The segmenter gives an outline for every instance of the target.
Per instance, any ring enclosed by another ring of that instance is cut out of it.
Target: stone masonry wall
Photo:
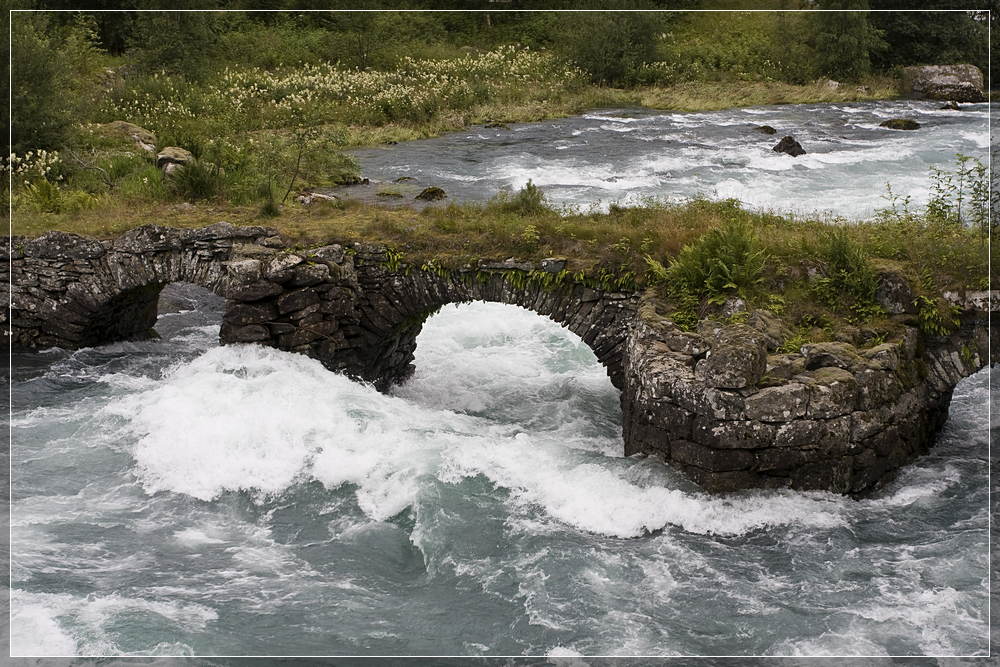
[[[642,452],[663,459],[707,490],[717,492],[751,488],[819,489],[862,497],[891,481],[898,468],[925,452],[946,420],[952,391],[958,381],[984,367],[990,338],[983,318],[968,312],[963,328],[948,338],[925,336],[917,327],[905,326],[899,339],[862,351],[847,343],[805,344],[797,354],[768,354],[766,335],[747,325],[701,327],[705,335],[681,332],[669,320],[636,322],[627,346],[627,380],[623,402],[626,455]]]

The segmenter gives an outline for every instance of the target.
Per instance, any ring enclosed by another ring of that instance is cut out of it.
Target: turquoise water
[[[960,385],[940,444],[875,499],[855,501],[824,493],[757,492],[719,498],[706,495],[657,461],[622,458],[618,396],[588,348],[556,324],[514,307],[480,303],[446,309],[429,321],[419,340],[416,377],[388,396],[328,372],[311,359],[254,346],[216,347],[219,300],[189,288],[201,311],[161,316],[163,340],[14,357],[11,647],[15,655],[816,655],[974,655],[987,651],[987,374],[981,373]]]
[[[445,190],[451,200],[485,200],[501,192],[515,192],[529,181],[541,188],[553,205],[588,210],[595,207],[606,211],[611,203],[632,204],[653,197],[674,201],[697,196],[738,199],[749,207],[825,217],[867,218],[888,204],[886,184],[917,207],[927,204],[933,181],[930,168],[954,170],[957,153],[989,161],[989,104],[964,105],[961,111],[941,110],[941,102],[906,100],[836,104],[782,105],[692,113],[669,112],[642,108],[599,110],[576,117],[533,123],[510,124],[510,130],[475,127],[433,139],[355,151],[365,176],[390,189],[436,186]],[[784,135],[793,135],[807,153],[795,158],[771,150]],[[889,118],[910,118],[922,126],[916,131],[889,130],[878,125]],[[364,197],[365,188],[346,188],[339,195]],[[754,128],[766,124],[778,132],[767,136]],[[405,176],[417,180],[399,185],[390,182]]]

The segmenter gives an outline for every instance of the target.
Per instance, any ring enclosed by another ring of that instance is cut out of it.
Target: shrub
[[[523,216],[538,215],[552,210],[547,206],[543,192],[529,180],[513,197],[508,197],[506,193],[501,193],[494,197],[488,207],[502,213],[512,213]]]
[[[10,108],[11,152],[21,155],[33,150],[58,148],[65,141],[70,123],[70,101],[61,89],[65,85],[62,54],[56,50],[50,39],[44,35],[46,16],[42,14],[19,13],[11,15]]]
[[[751,297],[761,282],[767,258],[759,239],[747,223],[728,219],[720,227],[712,229],[694,243],[683,248],[667,269],[667,280],[671,292],[677,295],[688,293],[707,297],[710,303],[722,304],[731,295]]]
[[[211,165],[206,165],[200,162],[190,162],[173,170],[167,177],[168,188],[175,195],[186,200],[199,200],[212,199],[220,195],[222,184],[218,170]]]
[[[812,283],[811,288],[815,296],[832,308],[847,307],[861,320],[869,320],[882,313],[875,301],[875,295],[878,284],[877,274],[862,246],[852,239],[849,230],[846,226],[841,225],[832,228],[822,234],[821,239],[820,258],[826,263],[826,277],[817,279]]]

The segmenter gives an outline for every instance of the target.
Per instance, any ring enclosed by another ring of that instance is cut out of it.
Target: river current
[[[691,113],[638,109],[602,109],[571,118],[533,123],[511,123],[508,129],[479,126],[433,139],[354,151],[364,174],[384,190],[412,197],[411,190],[433,185],[444,189],[452,201],[482,201],[502,192],[515,192],[531,180],[554,205],[582,210],[606,210],[610,204],[633,205],[651,197],[678,200],[697,196],[738,199],[749,207],[808,215],[866,218],[888,205],[886,184],[899,196],[911,196],[912,207],[926,205],[932,185],[930,168],[953,169],[957,154],[976,157],[986,165],[990,142],[988,104],[962,105],[961,111],[942,109],[939,101],[907,100],[903,101],[769,106]],[[795,158],[771,150],[786,134],[794,137],[807,153]],[[906,131],[881,128],[880,123],[897,117],[918,121],[920,130]],[[364,189],[340,189],[340,196],[363,196]],[[755,128],[771,126],[777,132],[771,136]],[[395,184],[401,177],[415,180]]]
[[[418,340],[415,377],[386,395],[327,371],[312,359],[255,346],[217,346],[223,300],[195,286],[178,284],[163,292],[157,340],[11,356],[10,620],[5,630],[14,656],[538,656],[482,664],[651,664],[641,659],[615,662],[583,656],[874,656],[837,664],[897,665],[892,656],[986,656],[990,649],[990,382],[1000,376],[984,371],[960,383],[937,445],[873,498],[856,501],[826,493],[750,492],[713,498],[656,460],[622,457],[620,398],[588,347],[570,332],[526,310],[484,302],[446,308],[429,320]],[[942,153],[969,151],[955,147],[987,130],[954,125]],[[25,665],[95,664],[80,657],[13,661]],[[895,183],[912,168],[907,158],[879,173]],[[187,665],[239,665],[237,658],[188,658]],[[596,124],[604,112],[566,121]],[[905,664],[957,664],[931,658]]]

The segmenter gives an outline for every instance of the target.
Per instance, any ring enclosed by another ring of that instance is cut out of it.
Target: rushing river
[[[620,398],[586,344],[548,320],[514,307],[479,303],[447,308],[429,320],[418,340],[415,378],[386,395],[327,371],[312,359],[254,346],[217,346],[223,301],[198,287],[170,285],[161,300],[160,340],[12,356],[10,555],[12,572],[9,641],[14,656],[399,656],[542,656],[532,664],[595,665],[609,663],[570,656],[760,655],[983,656],[989,651],[989,371],[961,382],[937,445],[876,496],[859,502],[826,493],[754,492],[712,498],[656,460],[622,457]],[[940,122],[953,128],[944,154],[982,136],[943,111]],[[567,126],[631,124],[602,113],[566,120]],[[905,156],[886,178],[901,183],[913,160]],[[193,659],[191,665],[240,665],[239,659]],[[541,181],[542,170],[511,177]],[[899,132],[884,141],[912,141]],[[929,659],[905,664],[953,664]]]
[[[633,204],[651,196],[673,200],[699,196],[737,199],[753,207],[789,212],[865,218],[886,205],[887,182],[896,194],[911,195],[913,206],[926,204],[931,183],[930,167],[953,170],[957,153],[978,158],[986,165],[990,139],[988,104],[964,105],[961,111],[942,110],[940,101],[911,101],[769,106],[697,113],[666,112],[647,109],[601,110],[575,117],[545,122],[511,124],[509,130],[481,126],[429,140],[355,151],[364,174],[383,188],[413,197],[410,191],[432,185],[444,189],[453,200],[485,200],[501,192],[517,191],[530,179],[556,205],[588,209],[595,205],[605,210],[610,203]],[[796,158],[771,150],[784,135],[793,135],[807,153]],[[909,118],[922,125],[918,131],[905,131],[882,128],[879,123],[892,118]],[[777,130],[772,136],[755,128],[767,125]],[[414,178],[414,183],[392,184],[395,179]],[[348,188],[339,194],[359,196]]]

